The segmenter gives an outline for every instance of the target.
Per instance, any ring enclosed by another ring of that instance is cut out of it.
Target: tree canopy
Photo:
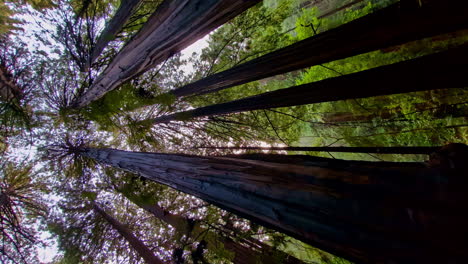
[[[467,258],[466,228],[468,133],[467,125],[468,3],[458,0],[277,0],[252,1],[230,0],[119,0],[0,0],[0,263],[168,263],[183,264],[230,263],[241,264],[272,263],[463,263]]]

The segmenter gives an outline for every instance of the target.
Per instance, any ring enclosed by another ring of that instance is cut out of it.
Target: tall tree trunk
[[[235,264],[256,264],[260,262],[275,264],[273,263],[303,264],[304,262],[280,250],[274,249],[274,248],[259,241],[255,241],[248,243],[253,245],[252,247],[246,246],[240,243],[248,241],[244,239],[239,243],[228,237],[204,228],[199,220],[195,220],[168,212],[158,205],[145,203],[135,194],[126,192],[121,192],[124,196],[141,208],[145,210],[164,222],[170,225],[181,235],[188,235],[194,238],[199,238],[205,240],[207,243],[207,248],[215,250],[219,245],[223,245],[224,249],[234,253],[234,257],[231,261]]]
[[[213,92],[256,80],[355,55],[404,43],[422,38],[464,29],[468,26],[468,21],[465,15],[468,11],[468,2],[459,0],[401,0],[400,2],[384,9],[336,28],[294,44],[233,68],[177,89],[169,93],[177,97]],[[168,8],[160,8],[161,18],[153,16],[139,33],[116,57],[111,64],[86,93],[75,102],[74,107],[80,108],[101,97],[107,92],[116,88],[126,81],[141,74],[148,69],[189,45],[197,39],[213,30],[258,1],[222,0],[205,1],[199,5],[199,1],[177,0]],[[151,26],[174,12],[177,18],[161,24],[168,27]],[[181,12],[174,7],[185,6],[178,2],[189,2]],[[182,31],[186,32],[185,38],[177,38]],[[166,28],[177,29],[170,33]],[[196,23],[188,18],[197,18]],[[209,11],[202,9],[213,6]],[[167,36],[174,36],[167,40]]]
[[[212,116],[239,112],[307,104],[340,100],[421,91],[442,88],[468,87],[468,78],[464,77],[468,67],[468,43],[459,47],[451,50],[377,68],[311,83],[278,90],[224,103],[212,105],[141,121],[140,124],[148,124],[165,123],[175,120],[186,120],[197,117]]]
[[[175,89],[169,93],[178,97],[209,93],[272,76],[356,55],[405,43],[411,41],[468,28],[468,23],[466,16],[468,9],[468,2],[460,0],[402,0],[397,3],[356,20],[299,42],[227,70],[213,75],[188,85]]]
[[[74,107],[80,108],[101,97],[106,93],[118,87],[126,81],[139,75],[170,57],[196,41],[260,1],[254,0],[165,0],[137,34],[116,56],[107,68],[96,80],[90,88],[74,103]]]
[[[468,184],[466,160],[468,146],[463,145],[455,148],[462,156],[449,149],[440,150],[440,164],[448,164],[442,168],[429,168],[422,164],[418,166],[383,165],[379,163],[329,160],[322,158],[315,163],[311,157],[287,159],[282,162],[272,162],[288,156],[276,155],[265,155],[260,159],[245,159],[230,157],[204,157],[185,155],[131,152],[112,149],[85,148],[78,150],[80,154],[111,166],[129,171],[195,196],[261,224],[276,229],[320,248],[352,260],[367,263],[462,263],[468,256],[466,249],[468,245],[467,211],[468,197],[466,190]]]
[[[136,252],[144,259],[146,263],[157,264],[162,264],[163,262],[140,240],[124,225],[116,219],[110,215],[105,212],[102,208],[100,208],[96,202],[93,202],[93,209],[107,221],[112,227],[118,231],[118,233],[124,237]]]
[[[110,20],[98,38],[96,43],[93,48],[89,58],[84,67],[84,71],[88,71],[90,67],[100,55],[104,49],[111,40],[115,39],[116,34],[120,32],[125,24],[139,5],[142,0],[122,0],[120,5],[115,14]]]
[[[208,147],[196,147],[202,149],[208,149],[231,150],[258,150],[281,151],[305,151],[328,152],[335,152],[358,153],[367,153],[390,154],[425,154],[429,155],[437,151],[441,147],[254,147],[250,146],[228,147],[224,147],[210,146]]]

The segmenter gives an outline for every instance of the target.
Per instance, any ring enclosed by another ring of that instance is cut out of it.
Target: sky
[[[182,59],[187,60],[192,56],[192,53],[196,52],[200,54],[202,49],[208,47],[208,44],[209,34],[208,34],[183,50],[181,51]],[[183,72],[189,73],[193,72],[193,67],[191,63],[188,63],[181,68],[185,71]]]

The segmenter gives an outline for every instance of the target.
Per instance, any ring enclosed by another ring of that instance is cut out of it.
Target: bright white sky
[[[209,34],[208,34],[183,50],[181,51],[182,59],[187,60],[192,56],[192,53],[196,52],[200,54],[202,49],[207,47],[208,45]],[[189,73],[193,72],[193,68],[192,64],[189,63],[183,67],[184,72]]]

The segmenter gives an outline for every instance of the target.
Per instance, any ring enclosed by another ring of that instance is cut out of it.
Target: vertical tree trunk
[[[116,219],[110,215],[106,213],[103,209],[98,206],[96,202],[93,202],[93,209],[107,221],[113,228],[117,230],[119,234],[123,236],[137,253],[144,259],[146,263],[155,264],[163,264],[163,262],[140,240],[124,225]]]
[[[86,63],[84,69],[86,71],[88,71],[90,67],[100,55],[104,49],[111,40],[115,39],[116,34],[120,32],[125,24],[131,16],[142,0],[122,0],[120,5],[115,14],[110,20],[98,38],[96,43],[92,50],[90,57]]]
[[[464,76],[468,69],[468,45],[466,44],[455,49],[415,59],[351,74],[302,85],[274,91],[224,103],[212,105],[141,121],[142,125],[149,124],[165,123],[176,120],[187,120],[198,117],[213,116],[247,111],[299,105],[340,100],[419,91],[443,88],[462,88],[468,86],[468,79]]]
[[[355,261],[366,263],[462,263],[468,256],[467,224],[468,195],[465,190],[468,186],[466,160],[466,146],[462,146],[463,157],[448,151],[441,152],[449,161],[439,162],[448,165],[441,168],[426,168],[424,164],[408,166],[390,163],[342,161],[321,158],[316,161],[306,156],[286,159],[282,162],[273,162],[287,156],[277,155],[265,155],[257,160],[228,157],[204,157],[184,155],[130,152],[111,149],[81,149],[80,154],[105,164],[130,171],[152,180],[199,197],[229,211],[234,212],[253,221],[278,230],[325,250]]]
[[[261,1],[258,0],[165,0],[136,35],[116,56],[107,68],[96,80],[90,88],[75,102],[74,107],[80,108],[101,97],[107,92],[119,87],[124,82],[141,74],[175,54],[249,8]]]
[[[230,238],[214,232],[210,230],[207,232],[200,221],[187,218],[179,215],[173,214],[165,210],[157,204],[151,204],[145,203],[138,199],[134,194],[130,194],[125,192],[120,192],[126,197],[138,206],[155,216],[155,217],[172,226],[180,235],[190,235],[195,238],[204,239],[207,243],[207,248],[215,250],[220,243],[227,250],[235,254],[232,260],[233,264],[256,264],[260,262],[272,264],[278,264],[282,263],[289,264],[303,264],[304,262],[282,251],[273,248],[259,241],[254,241],[255,248],[247,246],[235,241]]]

